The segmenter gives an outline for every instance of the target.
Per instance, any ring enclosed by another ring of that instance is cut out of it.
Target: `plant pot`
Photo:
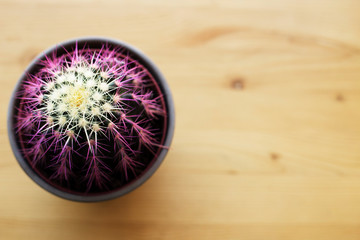
[[[174,129],[174,106],[170,90],[163,76],[151,60],[138,50],[123,42],[107,38],[89,37],[67,41],[52,47],[34,59],[20,78],[10,101],[8,117],[8,133],[11,146],[17,161],[30,178],[47,191],[60,197],[74,201],[91,202],[107,200],[119,197],[135,189],[145,182],[158,168],[166,155],[172,140]]]

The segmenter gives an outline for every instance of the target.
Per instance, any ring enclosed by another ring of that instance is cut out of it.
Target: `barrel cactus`
[[[105,191],[111,191],[126,184],[142,173],[163,146],[162,143],[164,136],[163,132],[166,127],[166,109],[162,92],[154,78],[144,65],[132,57],[128,50],[103,43],[99,48],[93,48],[84,44],[80,47],[77,43],[71,50],[59,46],[57,51],[53,51],[38,61],[35,68],[28,72],[17,93],[16,97],[19,104],[16,111],[14,128],[23,154],[31,166],[45,179],[52,184],[72,192],[89,193],[95,193]]]

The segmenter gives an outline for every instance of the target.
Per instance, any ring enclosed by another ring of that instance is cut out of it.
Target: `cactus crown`
[[[128,50],[113,47],[107,44],[95,49],[84,45],[80,50],[77,43],[74,48],[60,53],[55,51],[48,55],[38,62],[38,67],[29,73],[23,81],[17,96],[20,102],[15,119],[16,130],[24,156],[37,172],[45,179],[51,183],[74,192],[97,192],[116,189],[137,177],[151,162],[156,155],[160,148],[166,125],[166,113],[164,101],[159,86],[149,71],[133,57]]]

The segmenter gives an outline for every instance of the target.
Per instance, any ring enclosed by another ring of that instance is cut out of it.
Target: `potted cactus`
[[[153,63],[142,53],[125,43],[110,39],[100,38],[81,38],[62,43],[46,51],[35,59],[21,76],[10,103],[9,109],[8,128],[10,142],[17,160],[28,175],[43,188],[56,195],[70,200],[81,201],[101,201],[121,196],[136,188],[149,178],[159,166],[166,154],[172,139],[174,127],[174,108],[170,91],[162,75]]]

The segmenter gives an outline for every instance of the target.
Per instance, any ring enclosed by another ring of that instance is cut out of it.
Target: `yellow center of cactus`
[[[85,107],[88,100],[89,94],[89,93],[85,88],[81,87],[73,87],[69,89],[69,93],[66,100],[67,103],[70,108],[80,108]]]

